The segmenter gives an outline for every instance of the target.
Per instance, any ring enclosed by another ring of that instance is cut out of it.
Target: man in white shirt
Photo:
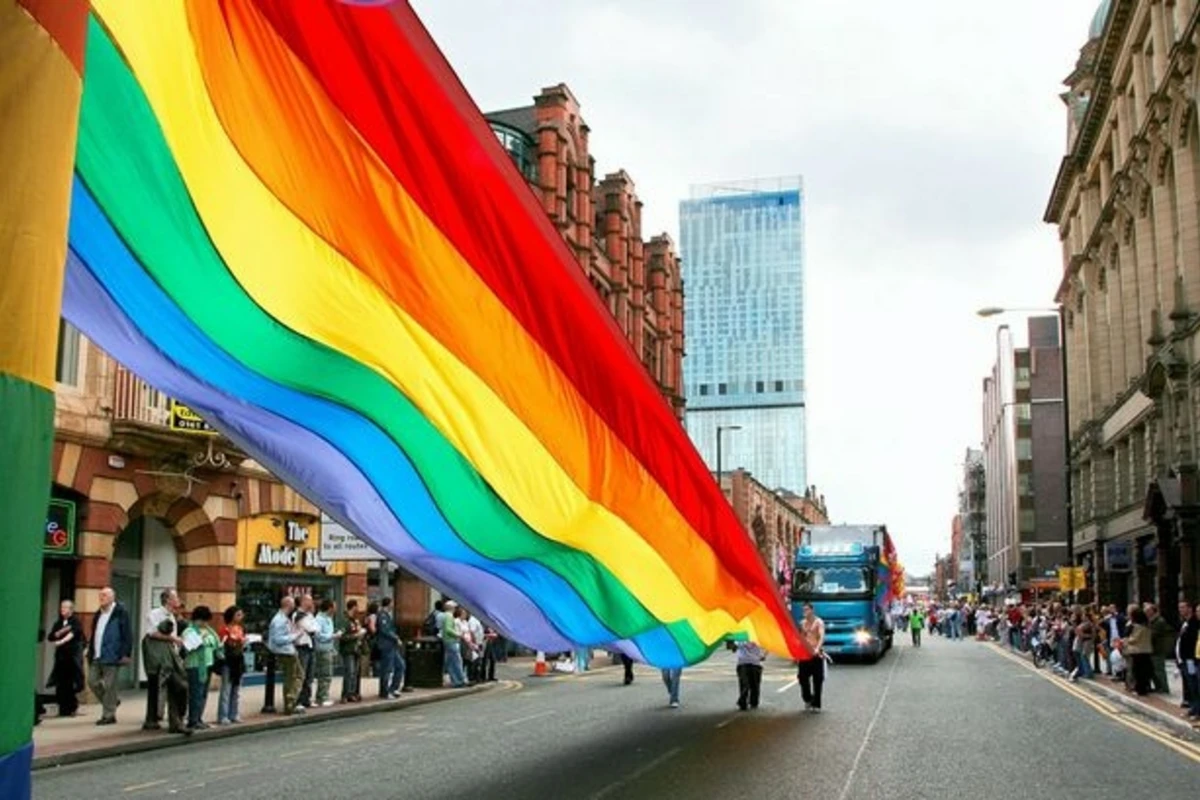
[[[297,610],[293,620],[301,635],[295,641],[298,657],[303,673],[297,707],[308,708],[313,705],[312,695],[313,681],[315,676],[314,637],[317,631],[317,625],[314,614],[314,602],[311,595],[305,594],[300,597]]]
[[[143,663],[147,678],[147,702],[143,730],[160,730],[164,711],[170,693],[168,684],[176,670],[182,671],[183,666],[178,657],[178,648],[181,643],[177,614],[180,604],[178,593],[173,589],[165,589],[159,594],[160,604],[148,612],[145,618],[142,646]],[[172,732],[184,730],[178,701],[170,704],[168,716]]]

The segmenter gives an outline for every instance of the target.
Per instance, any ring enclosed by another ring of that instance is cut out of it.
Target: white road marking
[[[605,787],[591,797],[591,800],[598,800],[609,795],[628,784],[634,781],[681,752],[682,748],[677,747],[668,751],[617,781]]]
[[[310,753],[313,751],[310,749],[304,749],[283,754],[278,757],[283,758],[290,758]]]
[[[781,694],[787,691],[798,684],[798,679],[792,678],[788,682],[778,689],[776,691]]]
[[[719,729],[723,728],[738,719],[738,715],[734,715],[723,721],[714,726]]]
[[[550,716],[556,714],[557,710],[548,710],[524,717],[506,721],[504,724],[510,726],[515,725]]]
[[[881,715],[897,667],[901,660],[903,651],[898,649],[891,668],[889,671],[886,683],[874,713],[866,730],[861,744],[852,763],[846,782],[838,796],[838,800],[845,800],[848,796],[856,775],[857,770],[870,740],[871,735]]]
[[[233,764],[220,766],[209,768],[207,771],[211,773],[225,772],[226,771],[237,769],[249,766],[249,762],[244,762]]]
[[[128,786],[123,788],[123,792],[134,792],[168,783],[166,779],[162,779],[145,783]]]

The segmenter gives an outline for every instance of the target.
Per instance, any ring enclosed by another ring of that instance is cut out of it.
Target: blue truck
[[[805,528],[795,556],[791,588],[792,613],[798,625],[803,618],[804,603],[812,603],[816,614],[826,623],[825,651],[831,656],[858,657],[872,664],[892,646],[893,629],[886,588],[881,585],[881,556],[890,541],[884,525],[831,525]]]

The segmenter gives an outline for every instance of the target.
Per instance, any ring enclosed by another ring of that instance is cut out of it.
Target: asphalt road
[[[734,708],[736,686],[731,657],[726,652],[684,673],[681,709],[670,710],[658,673],[641,668],[633,686],[621,686],[619,669],[546,680],[526,679],[523,686],[403,711],[306,726],[291,732],[257,734],[36,773],[33,794],[42,799],[190,797],[229,800],[268,798],[623,798],[875,798],[893,800],[987,796],[1019,798],[1140,797],[1195,799],[1200,793],[1200,754],[1141,733],[983,645],[930,638],[920,650],[900,647],[875,666],[837,665],[830,669],[823,715],[803,714],[791,667],[779,660],[769,661],[764,683],[764,706],[743,714]]]

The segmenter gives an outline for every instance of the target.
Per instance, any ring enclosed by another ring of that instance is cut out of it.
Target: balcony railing
[[[117,365],[116,372],[113,412],[114,421],[132,422],[165,427],[169,424],[170,410],[169,398],[124,367]]]

